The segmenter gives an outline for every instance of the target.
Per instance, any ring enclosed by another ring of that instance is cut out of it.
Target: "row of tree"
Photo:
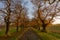
[[[37,8],[37,9],[34,14],[34,17],[36,18],[34,18],[38,25],[38,29],[40,29],[41,25],[43,27],[42,31],[45,32],[46,32],[46,27],[54,22],[54,18],[58,16],[60,16],[59,13],[60,15],[59,11],[60,12],[59,6],[59,2],[60,0],[43,0],[45,1],[37,0],[38,1],[34,0],[32,1]],[[53,2],[50,2],[51,1]],[[48,5],[48,6],[47,7],[47,5]],[[57,7],[58,7],[58,8],[57,9]]]
[[[21,0],[6,0],[5,3],[5,8],[0,10],[0,12],[2,12],[5,16],[4,17],[4,21],[6,26],[4,27],[6,27],[6,31],[5,34],[8,34],[10,24],[12,24],[16,25],[16,29],[18,33],[19,26],[22,26],[22,28],[30,27],[31,25],[31,27],[34,26],[35,28],[35,26],[40,30],[41,25],[43,27],[42,31],[46,32],[44,31],[46,31],[46,27],[52,23],[53,22],[55,21],[53,19],[57,16],[59,15],[57,15],[60,11],[60,9],[58,8],[57,8],[59,1],[55,1],[55,0],[51,3],[49,3],[49,6],[46,6],[47,4],[46,5],[47,1],[50,1],[48,0],[43,0],[45,1],[39,0],[35,1],[37,0],[31,0],[31,1],[35,6],[37,8],[34,13],[33,16],[35,17],[31,19],[29,19],[27,15],[28,15],[27,10],[23,5],[22,7]],[[40,4],[45,3],[42,5]],[[44,7],[42,10],[43,5]]]
[[[27,14],[26,11],[27,11],[25,7],[22,7],[21,2],[21,0],[15,0],[17,1],[13,0],[4,0],[6,1],[3,0],[3,1],[5,5],[6,6],[2,9],[0,9],[0,12],[3,13],[4,21],[6,29],[5,35],[6,34],[8,34],[10,24],[14,24],[16,27],[17,33],[19,29],[18,29],[20,25],[25,26],[27,26],[24,24],[28,22]]]

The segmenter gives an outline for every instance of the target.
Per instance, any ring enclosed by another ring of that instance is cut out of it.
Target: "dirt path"
[[[17,40],[41,40],[41,38],[31,29],[30,29],[24,33],[22,37]]]

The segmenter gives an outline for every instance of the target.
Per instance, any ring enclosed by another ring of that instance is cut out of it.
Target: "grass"
[[[51,27],[47,27],[47,30],[54,31],[58,31],[59,33],[60,29],[60,26],[56,25],[53,26],[53,24]]]
[[[60,40],[60,34],[59,33],[51,32],[47,32],[49,33],[42,32],[36,29],[32,28],[35,32],[37,35],[38,33],[39,38],[40,36],[42,40]],[[3,37],[5,36],[1,36],[5,34],[5,29],[4,28],[0,30],[0,40],[3,39],[1,40],[6,40],[4,39],[9,40],[15,40],[21,35],[23,31],[22,32],[20,27],[19,30],[19,32],[16,32],[16,27],[11,27],[9,30],[9,34],[11,34],[11,36],[7,37],[7,39]],[[25,28],[25,30],[26,30],[26,29]],[[51,30],[51,29],[50,28],[50,30]],[[57,30],[57,29],[56,28],[56,30]]]
[[[52,32],[49,32],[51,33],[47,33],[49,34],[56,37],[56,38],[60,38],[60,34]]]
[[[16,32],[16,27],[10,27],[9,30],[8,34],[9,33],[10,34]],[[0,30],[0,36],[4,35],[5,33],[5,28],[1,29]],[[19,27],[19,32],[21,30]]]
[[[47,34],[49,34],[56,37],[56,38],[60,38],[60,25],[54,25],[50,27],[48,27],[49,33]]]
[[[9,32],[8,31],[9,36],[7,37],[5,37],[5,29],[4,28],[0,30],[0,40],[16,40],[17,36],[19,36],[21,32],[21,29],[19,27],[19,32],[16,32],[16,27],[10,27]]]
[[[0,29],[0,36],[4,35],[5,33],[5,29]]]
[[[60,38],[56,38],[58,37],[52,35],[48,33],[41,32],[38,30],[34,29],[37,34],[44,40],[60,40]]]

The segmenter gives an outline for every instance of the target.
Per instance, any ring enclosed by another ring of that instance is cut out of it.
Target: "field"
[[[10,27],[9,32],[8,36],[9,35],[7,38],[5,34],[5,29],[4,28],[0,29],[0,40],[18,40],[18,37],[23,36],[21,35],[25,34],[26,30],[30,29],[34,31],[35,34],[43,40],[60,40],[60,27],[58,26],[51,26],[53,27],[49,27],[47,28],[47,32],[48,33],[42,32],[40,30],[33,28],[28,28],[21,30],[20,26],[19,29],[19,30],[20,31],[16,32],[16,27]],[[33,32],[32,33],[33,35]]]

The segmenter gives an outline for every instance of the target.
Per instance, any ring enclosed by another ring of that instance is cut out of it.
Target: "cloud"
[[[27,10],[28,15],[30,19],[34,17],[33,16],[32,14],[33,14],[35,10],[34,7],[35,7],[33,3],[32,4],[31,0],[21,0],[23,6],[25,6]]]

